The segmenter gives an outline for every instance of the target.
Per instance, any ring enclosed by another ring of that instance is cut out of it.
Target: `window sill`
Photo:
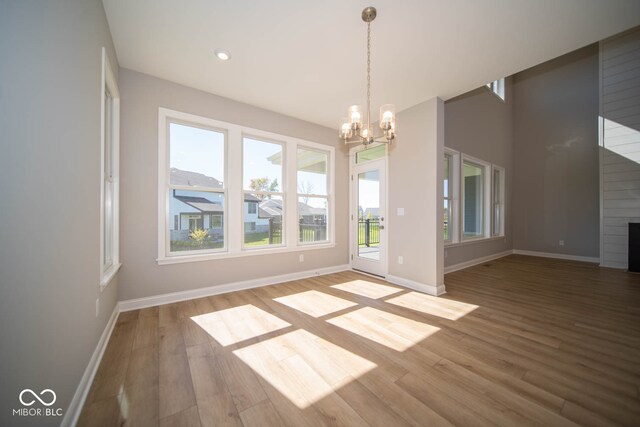
[[[100,292],[103,292],[106,288],[111,282],[114,277],[121,267],[123,265],[120,263],[116,263],[118,264],[113,265],[105,273],[100,282]]]
[[[500,236],[484,237],[465,240],[459,242],[455,242],[445,243],[445,248],[464,246],[479,243],[484,243],[496,241],[502,239],[506,239],[506,236],[502,235]]]
[[[170,257],[160,257],[156,260],[158,265],[163,265],[183,263],[215,260],[237,258],[250,256],[263,255],[278,254],[311,250],[328,249],[335,247],[335,243],[323,243],[325,244],[306,245],[302,245],[294,247],[287,247],[264,249],[254,249],[231,253],[227,252],[219,253],[211,253],[199,255],[172,256]]]

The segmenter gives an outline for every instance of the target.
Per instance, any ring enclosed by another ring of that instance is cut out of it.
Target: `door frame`
[[[380,261],[382,265],[381,275],[365,272],[364,273],[384,278],[388,276],[389,238],[388,232],[389,228],[389,203],[388,190],[389,186],[388,161],[388,155],[389,153],[388,144],[378,143],[369,146],[359,145],[350,149],[349,154],[349,267],[354,270],[353,261],[357,254],[357,240],[355,236],[354,220],[357,216],[357,211],[355,210],[356,184],[354,176],[356,167],[361,165],[356,165],[356,153],[360,151],[380,145],[385,145],[385,155],[381,158],[369,162],[381,162],[384,169],[384,182],[381,186],[381,190],[384,194],[384,212],[385,224],[384,233],[384,257],[381,256]]]

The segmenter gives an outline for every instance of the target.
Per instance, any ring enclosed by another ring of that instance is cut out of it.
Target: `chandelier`
[[[377,135],[374,134],[371,124],[371,54],[371,22],[376,18],[377,12],[374,7],[367,7],[362,12],[362,20],[367,23],[367,98],[366,117],[363,117],[363,112],[360,105],[353,105],[348,109],[347,116],[340,121],[339,136],[346,143],[360,143],[364,145],[368,145],[374,142],[381,142],[389,144],[395,139],[395,106],[391,104],[385,104],[380,107],[379,127],[382,131]],[[365,123],[362,119],[366,119]]]

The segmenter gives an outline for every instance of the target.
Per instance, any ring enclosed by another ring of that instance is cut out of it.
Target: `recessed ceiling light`
[[[231,55],[227,50],[221,49],[216,49],[214,52],[217,58],[223,61],[227,61],[231,59]]]

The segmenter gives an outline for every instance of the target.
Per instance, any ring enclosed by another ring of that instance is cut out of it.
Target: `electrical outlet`
[[[99,298],[97,299],[96,300],[96,317],[100,316],[99,315],[100,302]]]
[[[400,216],[404,216],[405,214],[405,209],[403,208],[397,208],[397,215]]]
[[[403,264],[403,256],[398,256],[398,264]]]
[[[559,242],[559,246],[564,246],[565,243],[564,240],[560,240]]]
[[[304,262],[304,254],[300,254],[299,257],[299,262]]]

